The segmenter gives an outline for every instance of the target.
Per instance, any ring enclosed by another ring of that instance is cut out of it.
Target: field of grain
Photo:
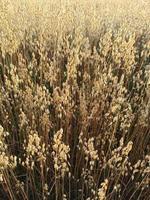
[[[150,195],[150,0],[14,0],[0,0],[0,200],[150,200]]]

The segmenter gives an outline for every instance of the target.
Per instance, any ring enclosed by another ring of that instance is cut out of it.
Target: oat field
[[[0,0],[0,200],[150,200],[150,195],[150,0],[14,0]]]

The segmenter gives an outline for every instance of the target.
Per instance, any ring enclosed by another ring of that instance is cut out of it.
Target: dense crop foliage
[[[150,4],[148,0],[125,0],[88,0],[40,0],[0,0],[0,199],[9,200],[109,200],[150,200]]]

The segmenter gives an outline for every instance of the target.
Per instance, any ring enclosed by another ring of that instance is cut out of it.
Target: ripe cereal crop
[[[0,200],[150,200],[150,195],[150,0],[144,0],[14,0],[0,0]]]

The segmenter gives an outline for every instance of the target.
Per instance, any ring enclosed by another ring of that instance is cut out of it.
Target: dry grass
[[[0,199],[21,200],[112,200],[148,200],[150,196],[150,73],[150,6],[149,1],[128,0],[124,1],[119,0],[115,1],[89,1],[83,0],[57,1],[19,0],[15,1],[3,0],[0,4]]]

